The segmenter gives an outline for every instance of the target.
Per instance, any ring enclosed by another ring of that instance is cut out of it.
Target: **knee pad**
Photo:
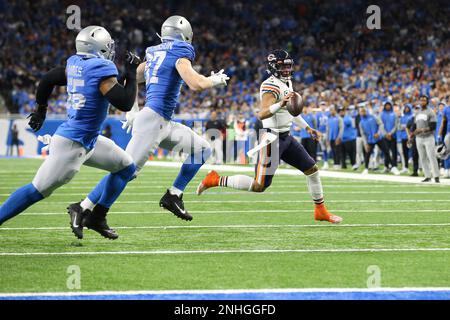
[[[51,181],[39,181],[35,179],[32,182],[37,191],[42,194],[44,198],[46,198],[50,196],[55,190],[71,181],[71,180],[79,171],[80,170],[73,169],[66,172],[65,176],[57,177]]]
[[[136,176],[136,166],[133,162],[132,164],[117,172],[113,174],[115,174],[119,176],[123,179],[129,181],[133,180]]]

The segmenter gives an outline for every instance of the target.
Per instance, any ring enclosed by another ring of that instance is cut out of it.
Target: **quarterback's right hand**
[[[281,107],[285,107],[286,105],[290,100],[293,97],[294,93],[295,92],[290,92],[282,99],[281,103]]]
[[[139,112],[139,107],[137,103],[135,103],[130,111],[126,113],[126,121],[122,121],[123,125],[122,124],[122,129],[126,130],[127,134],[128,134],[131,132],[134,120]]]
[[[229,77],[229,76],[224,73],[224,69],[221,69],[220,71],[216,73],[213,71],[211,71],[211,76],[207,77],[212,81],[213,87],[224,85],[222,86],[225,86],[227,85],[227,80],[231,79]]]

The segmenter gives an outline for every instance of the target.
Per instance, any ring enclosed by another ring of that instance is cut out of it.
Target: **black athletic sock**
[[[101,218],[101,219],[105,218],[109,210],[110,209],[99,204],[97,204],[94,208],[92,212],[92,216],[96,218]]]

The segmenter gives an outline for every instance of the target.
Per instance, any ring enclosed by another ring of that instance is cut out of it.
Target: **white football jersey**
[[[274,76],[271,76],[262,83],[260,89],[260,98],[261,100],[264,93],[270,93],[274,95],[276,99],[276,103],[281,102],[282,100],[288,93],[293,91],[292,87],[292,83],[290,80],[286,83],[282,81]],[[290,131],[291,126],[294,118],[288,111],[286,107],[281,107],[272,117],[262,120],[263,126],[264,127],[280,133]]]

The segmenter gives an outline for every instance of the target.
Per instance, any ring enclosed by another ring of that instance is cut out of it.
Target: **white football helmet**
[[[439,144],[436,148],[436,155],[438,159],[442,160],[446,160],[450,155],[450,149],[447,145],[445,140],[444,143]],[[450,140],[449,138],[448,140]]]
[[[115,46],[114,42],[109,33],[104,27],[92,25],[84,28],[78,34],[76,38],[76,44],[77,54],[83,55],[94,56],[106,59],[113,61],[115,56]]]
[[[192,27],[187,19],[181,16],[175,15],[166,19],[163,24],[161,28],[161,40],[167,39],[172,40],[176,39],[190,43],[192,43],[193,35]]]

